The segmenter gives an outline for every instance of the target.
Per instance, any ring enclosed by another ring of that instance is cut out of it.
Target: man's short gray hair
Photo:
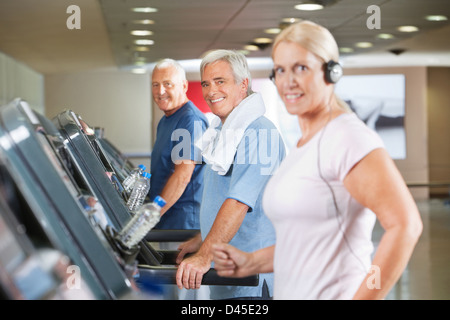
[[[225,50],[221,49],[209,52],[202,60],[200,67],[201,74],[203,74],[205,67],[209,64],[213,63],[217,61],[225,61],[229,63],[231,67],[236,83],[240,83],[246,79],[248,79],[248,85],[247,94],[249,95],[253,93],[252,88],[252,80],[247,61],[245,55],[237,51],[231,50]]]
[[[175,60],[167,58],[165,59],[159,60],[156,64],[153,70],[162,69],[169,67],[174,67],[179,75],[182,81],[186,81],[186,73],[184,69],[181,65],[180,63]]]

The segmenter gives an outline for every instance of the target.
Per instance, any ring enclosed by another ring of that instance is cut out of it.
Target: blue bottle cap
[[[148,179],[150,178],[150,174],[148,172],[144,172],[143,171],[142,176]]]
[[[137,166],[143,170],[146,170],[146,166],[142,164],[141,164]]]
[[[165,206],[166,202],[162,197],[158,196],[156,196],[153,202],[155,203],[162,208],[163,207]]]

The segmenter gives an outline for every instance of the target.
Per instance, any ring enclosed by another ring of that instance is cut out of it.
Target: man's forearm
[[[161,212],[161,216],[171,208],[180,198],[184,192],[191,179],[195,166],[193,162],[191,163],[185,163],[177,165],[175,167],[174,173],[170,176],[160,195],[166,202],[166,205],[162,208]]]
[[[211,229],[204,241],[198,253],[206,256],[212,260],[211,246],[216,243],[229,243],[239,229],[249,208],[248,206],[234,199],[226,199],[222,205],[218,213]]]

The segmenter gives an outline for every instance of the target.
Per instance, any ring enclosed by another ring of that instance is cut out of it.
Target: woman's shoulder
[[[384,143],[378,134],[374,130],[370,128],[353,113],[345,113],[334,119],[325,130],[326,130],[323,145],[332,150],[334,154],[341,152],[346,153],[351,150],[366,149],[373,149],[381,147],[384,147]]]
[[[363,121],[359,119],[355,113],[351,112],[342,114],[333,120],[330,124],[330,131],[333,131],[337,138],[343,136],[348,137],[352,137],[357,138],[358,135],[366,135],[370,136],[377,137],[377,133],[366,125]]]

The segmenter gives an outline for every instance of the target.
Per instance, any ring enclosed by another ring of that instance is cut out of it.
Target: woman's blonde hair
[[[272,49],[272,57],[278,45],[282,42],[289,42],[296,43],[305,49],[317,56],[324,64],[332,60],[338,63],[339,59],[339,51],[338,46],[333,36],[329,30],[311,21],[304,20],[304,21],[299,22],[292,25],[283,30],[275,39]],[[348,111],[352,111],[349,106],[335,94],[334,94],[339,106]]]
[[[329,30],[313,22],[305,20],[290,26],[283,30],[276,38],[273,45],[272,56],[276,48],[280,42],[284,41],[296,43],[304,48],[314,54],[325,63],[331,60],[337,62],[339,59],[339,52],[337,44],[333,36],[329,31]]]

